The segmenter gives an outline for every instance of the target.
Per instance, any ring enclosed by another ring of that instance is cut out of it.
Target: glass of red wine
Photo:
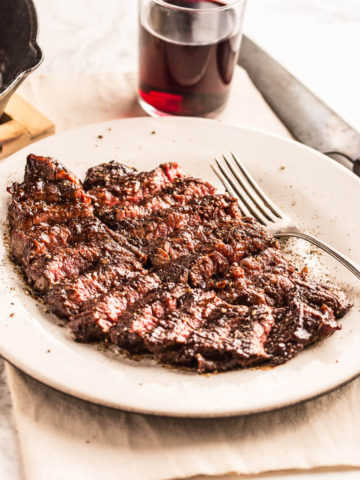
[[[241,41],[242,24],[246,0],[139,0],[139,81],[138,92],[140,105],[149,114],[153,116],[175,115],[190,116],[214,116],[222,110],[226,103]]]

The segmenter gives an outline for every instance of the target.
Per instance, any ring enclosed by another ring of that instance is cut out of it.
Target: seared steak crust
[[[119,283],[107,293],[86,303],[79,313],[71,317],[69,325],[76,339],[83,342],[88,341],[97,340],[105,338],[112,325],[117,323],[123,313],[149,292],[158,289],[161,284],[160,279],[154,274],[144,274],[131,279],[127,282]]]
[[[96,207],[111,207],[115,205],[122,206],[138,205],[150,198],[158,194],[174,182],[177,178],[181,178],[182,174],[179,170],[177,163],[167,163],[160,166],[149,172],[130,173],[126,175],[116,175],[119,181],[110,183],[105,173],[103,182],[99,178],[95,182],[93,178],[93,172],[89,172],[90,180],[86,177],[85,184],[97,185],[87,191],[93,198]],[[116,172],[123,171],[122,165]],[[110,173],[110,180],[112,176]]]
[[[145,217],[156,211],[168,208],[175,205],[184,205],[197,200],[203,197],[214,193],[214,188],[209,184],[200,180],[189,178],[177,179],[168,187],[161,190],[158,194],[137,203],[130,201],[124,201],[116,203],[115,201],[107,196],[107,190],[103,189],[96,191],[92,190],[92,195],[97,195],[97,214],[104,222],[115,224],[125,219],[132,219]]]
[[[213,250],[219,251],[233,263],[250,254],[271,246],[277,246],[276,240],[265,232],[253,218],[242,217],[241,219],[235,221],[231,220],[224,221],[220,219],[207,222],[203,225],[199,225],[179,230],[174,230],[168,237],[161,237],[154,241],[150,241],[144,248],[148,254],[149,260],[154,267],[163,266],[175,261],[179,258],[190,254],[211,252]]]
[[[66,223],[71,220],[88,218],[93,216],[93,207],[87,204],[68,202],[62,204],[54,203],[38,202],[26,199],[27,200],[18,201],[14,199],[9,206],[8,215],[10,227],[26,230],[30,227],[44,223],[54,225],[62,223]]]
[[[55,159],[51,157],[36,156],[36,155],[31,154],[28,155],[25,169],[25,182],[29,179],[41,179],[45,180],[54,181],[64,182],[68,181],[77,185],[81,185],[80,180],[73,174],[66,169],[67,168]]]
[[[199,200],[183,206],[175,206],[157,211],[143,218],[132,220],[123,220],[119,222],[109,219],[106,223],[112,228],[120,232],[136,245],[145,245],[157,239],[167,237],[174,232],[193,227],[197,227],[204,224],[215,227],[219,221],[228,221],[241,218],[241,214],[237,204],[236,200],[224,195],[207,195]]]
[[[123,177],[132,174],[136,174],[136,169],[127,166],[115,161],[110,161],[110,162],[98,165],[89,169],[88,170],[83,184],[85,189],[88,190],[95,187],[104,187],[111,188],[111,186],[116,185],[122,181]]]
[[[77,313],[84,308],[87,302],[104,294],[115,288],[119,288],[124,282],[138,278],[147,274],[147,272],[138,261],[129,256],[119,255],[120,256],[102,259],[98,264],[95,269],[89,271],[74,278],[68,278],[56,284],[46,293],[45,300],[51,311],[61,317],[68,317]]]
[[[13,197],[9,208],[10,248],[13,258],[22,268],[29,284],[42,296],[49,310],[66,320],[75,340],[83,342],[105,340],[131,352],[154,353],[162,362],[189,367],[201,372],[226,370],[262,364],[277,365],[290,359],[309,345],[327,337],[340,328],[338,321],[352,305],[341,289],[313,279],[304,271],[299,271],[282,255],[278,243],[254,219],[242,217],[236,200],[226,195],[217,195],[211,185],[206,182],[183,175],[176,163],[163,164],[149,172],[140,172],[114,161],[90,168],[83,183],[55,159],[30,155],[27,160],[24,182],[14,184],[8,190]]]
[[[12,195],[19,201],[29,198],[36,202],[59,203],[71,201],[78,201],[83,204],[91,205],[91,199],[89,195],[85,193],[81,186],[71,181],[65,180],[60,183],[39,179],[34,179],[30,178],[22,183],[14,183],[9,190]]]
[[[141,302],[133,309],[129,309],[111,330],[112,341],[124,347],[131,344],[137,351],[149,351],[157,354],[165,361],[185,366],[194,367],[201,371],[210,370],[219,370],[261,363],[268,358],[264,346],[274,321],[270,307],[265,306],[249,308],[242,306],[234,306],[220,300],[213,291],[192,290],[186,288],[176,287],[167,291],[155,292]]]

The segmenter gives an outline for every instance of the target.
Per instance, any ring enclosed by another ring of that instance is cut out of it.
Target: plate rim
[[[4,349],[0,346],[2,350],[1,355],[10,363],[20,370],[41,383],[49,387],[71,396],[79,398],[85,401],[106,406],[112,408],[148,414],[177,417],[216,418],[221,417],[253,414],[263,412],[277,410],[285,408],[289,406],[315,399],[342,387],[356,378],[360,375],[360,365],[356,374],[349,375],[341,384],[337,382],[313,395],[306,395],[293,401],[285,401],[282,403],[277,402],[277,406],[271,406],[249,410],[233,411],[219,411],[215,413],[179,413],[175,411],[171,411],[157,410],[153,408],[148,410],[146,409],[131,408],[131,406],[119,405],[119,402],[101,402],[83,394],[80,395],[58,383],[49,377],[41,375],[26,365],[19,366],[17,360],[13,355],[8,355],[3,353]],[[217,123],[222,127],[233,127],[241,129],[246,133],[248,131],[276,139],[294,145],[301,149],[305,149],[330,164],[355,180],[360,184],[360,179],[342,165],[335,162],[319,152],[290,138],[283,137],[282,135],[264,131],[260,129],[249,127],[233,122],[218,122],[215,120],[197,118],[179,117],[175,117],[176,120],[199,123],[208,122]],[[62,132],[56,135],[57,138],[65,136],[71,132],[74,133],[84,130],[92,129],[120,122],[131,122],[151,120],[153,123],[154,119],[149,117],[136,117],[132,118],[115,119],[83,126],[75,129]],[[173,117],[155,119],[159,122],[165,122],[174,121]],[[28,145],[14,154],[19,155],[25,150],[30,150]],[[36,142],[30,146],[35,148],[39,142]],[[4,160],[7,162],[14,156],[12,155]],[[49,138],[52,140],[55,136]]]

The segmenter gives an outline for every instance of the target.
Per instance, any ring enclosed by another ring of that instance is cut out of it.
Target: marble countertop
[[[245,33],[257,42],[350,123],[360,131],[360,111],[357,91],[360,83],[359,47],[360,43],[360,0],[259,0],[248,0],[245,24]],[[62,0],[35,0],[39,19],[39,43],[44,53],[45,61],[33,75],[85,75],[98,72],[114,72],[135,70],[137,61],[137,2],[133,0]],[[11,402],[4,379],[0,383],[0,479],[17,480],[21,478],[17,441],[11,411]],[[328,472],[325,478],[344,478],[345,473]],[[346,478],[359,478],[358,472],[347,472]],[[309,474],[301,477],[308,480],[320,477]],[[0,376],[3,367],[0,363]]]
[[[356,128],[360,130],[360,113],[358,95],[360,76],[359,50],[360,40],[360,0],[248,0],[244,26],[245,33],[259,44]],[[35,0],[39,18],[39,43],[44,53],[45,61],[35,75],[51,73],[58,75],[135,70],[137,66],[137,2],[133,0],[103,0],[99,2],[92,0]]]

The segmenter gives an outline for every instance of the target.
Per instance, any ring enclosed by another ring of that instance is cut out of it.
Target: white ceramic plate
[[[145,362],[138,362],[106,354],[97,346],[74,343],[65,328],[60,328],[24,290],[24,286],[7,257],[6,246],[0,245],[1,303],[0,352],[9,361],[33,377],[66,393],[101,404],[117,408],[156,414],[180,416],[220,416],[251,413],[278,408],[313,397],[337,387],[360,373],[360,316],[358,307],[354,307],[343,320],[343,330],[317,345],[308,349],[286,364],[272,369],[253,369],[206,376],[171,369]],[[360,182],[354,175],[322,155],[295,142],[253,130],[202,119],[167,118],[163,119],[137,118],[94,125],[55,136],[32,145],[2,162],[0,185],[1,233],[5,233],[5,220],[9,197],[5,192],[6,185],[22,178],[27,153],[56,156],[82,178],[89,166],[114,159],[142,169],[150,169],[162,162],[178,161],[188,173],[220,185],[209,167],[209,161],[220,152],[235,150],[272,199],[299,223],[360,263]],[[329,267],[341,283],[346,282],[359,290],[359,282],[332,262]]]

